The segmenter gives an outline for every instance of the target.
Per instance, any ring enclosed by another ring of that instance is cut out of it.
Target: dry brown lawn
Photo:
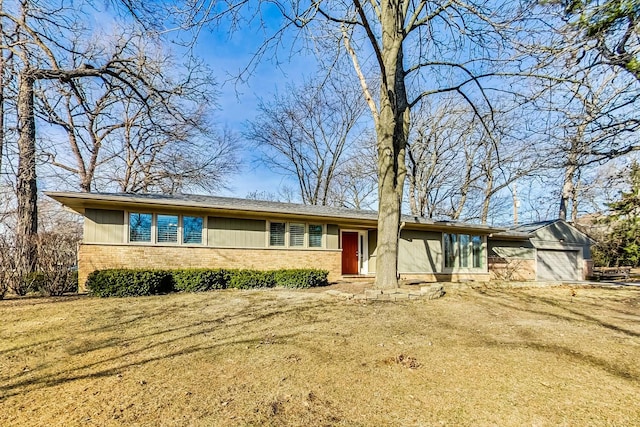
[[[101,299],[86,297],[19,299],[0,301],[0,425],[58,425],[219,426],[236,425],[362,426],[463,425],[534,426],[640,425],[640,288],[554,288],[518,289],[479,288],[454,291],[439,300],[367,303],[337,300],[322,293],[278,290],[260,291],[229,291],[120,299]]]

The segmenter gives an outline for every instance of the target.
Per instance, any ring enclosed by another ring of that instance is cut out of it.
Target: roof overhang
[[[76,212],[84,215],[86,208],[111,210],[118,209],[133,211],[158,211],[167,210],[244,218],[263,216],[295,220],[311,220],[377,229],[378,213],[374,211],[364,211],[336,208],[319,207],[286,203],[266,202],[208,196],[195,196],[191,198],[154,195],[118,194],[67,192],[44,192],[47,196]],[[408,229],[429,230],[446,232],[471,233],[487,235],[503,231],[506,229],[466,223],[447,221],[435,221],[423,218],[403,215],[401,219],[401,227]]]

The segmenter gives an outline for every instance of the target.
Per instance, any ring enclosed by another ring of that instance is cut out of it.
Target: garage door
[[[582,280],[582,262],[578,251],[537,249],[537,279],[543,281]]]

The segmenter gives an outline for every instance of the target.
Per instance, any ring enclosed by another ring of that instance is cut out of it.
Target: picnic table
[[[619,278],[628,279],[630,275],[631,267],[625,266],[618,267],[593,267],[593,277],[598,280]]]

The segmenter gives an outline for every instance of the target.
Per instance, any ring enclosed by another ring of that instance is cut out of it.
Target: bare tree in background
[[[82,8],[76,7],[88,4],[68,5],[64,2],[47,4],[25,1],[1,10],[3,50],[11,53],[14,72],[17,79],[17,100],[18,166],[16,187],[17,199],[17,244],[20,270],[32,272],[36,265],[35,237],[38,231],[37,214],[36,141],[35,93],[41,86],[51,82],[61,83],[73,88],[79,79],[98,79],[105,85],[116,89],[129,90],[128,94],[148,106],[160,104],[171,95],[162,87],[159,91],[138,66],[139,60],[129,46],[116,45],[108,47],[109,52],[97,57],[92,56],[89,47],[76,43],[86,31],[82,24]],[[75,61],[76,57],[85,58],[87,62]]]
[[[495,112],[490,136],[472,110],[456,104],[454,100],[447,99],[433,107],[433,111],[426,107],[415,113],[413,130],[410,137],[408,163],[408,197],[412,215],[430,218],[444,218],[456,220],[478,221],[486,225],[496,195],[519,179],[541,170],[542,166],[530,141],[514,137],[522,138],[521,122],[503,112]]]
[[[298,183],[299,196],[304,204],[319,205],[332,205],[331,192],[337,178],[351,161],[348,157],[351,143],[358,137],[357,124],[363,113],[364,107],[360,93],[344,85],[339,86],[335,81],[308,81],[300,87],[291,85],[287,89],[288,94],[284,96],[276,95],[270,103],[262,101],[259,106],[260,113],[249,125],[245,136],[254,143],[255,148],[261,152],[261,161],[275,172],[283,174],[294,179]]]
[[[285,28],[298,27],[315,43],[325,42],[335,47],[336,37],[341,42],[359,80],[363,97],[370,110],[377,138],[377,152],[378,198],[379,204],[376,288],[393,288],[397,286],[397,263],[400,217],[406,173],[406,145],[409,134],[411,110],[427,97],[445,92],[457,94],[461,102],[471,104],[476,111],[476,103],[481,103],[489,109],[489,98],[481,81],[506,67],[499,57],[508,52],[508,25],[498,17],[516,11],[511,4],[505,5],[484,0],[455,2],[440,4],[428,1],[396,1],[364,2],[356,1],[315,2],[306,3],[282,1],[268,3],[278,8],[284,19],[283,26],[260,48],[258,57],[278,45]],[[265,3],[247,6],[246,2],[230,2],[210,13],[202,15],[201,10],[211,11],[210,2],[197,2],[203,9],[192,8],[195,12],[186,21],[192,22],[234,20],[230,27],[237,27],[244,13],[256,17]],[[374,92],[371,88],[372,84],[380,88]]]
[[[185,68],[160,48],[160,41],[139,33],[127,34],[123,29],[116,38],[103,37],[104,41],[95,43],[96,48],[108,43],[125,46],[129,45],[136,54],[137,67],[147,80],[153,82],[154,90],[163,92],[167,95],[154,101],[140,100],[130,88],[106,86],[97,81],[86,80],[78,81],[72,86],[58,84],[39,95],[43,119],[63,129],[68,138],[68,148],[52,140],[43,151],[51,165],[77,177],[82,191],[96,189],[117,189],[126,192],[157,192],[174,193],[187,189],[199,188],[211,192],[224,186],[225,178],[237,170],[235,140],[229,132],[216,130],[210,112],[216,96],[212,72],[200,63],[192,62]]]
[[[341,207],[345,207],[355,209],[373,209],[377,200],[377,176],[376,172],[377,158],[375,139],[374,137],[363,137],[363,142],[352,148],[348,154],[342,166],[338,172],[330,189],[330,195],[331,205]]]
[[[473,113],[469,115],[467,110],[456,107],[452,101],[444,102],[432,113],[425,108],[416,113],[413,122],[414,130],[410,139],[408,154],[408,187],[409,203],[412,215],[430,218],[447,217],[453,219],[459,219],[465,204],[466,198],[472,184],[477,178],[474,163],[478,146],[473,123]]]

